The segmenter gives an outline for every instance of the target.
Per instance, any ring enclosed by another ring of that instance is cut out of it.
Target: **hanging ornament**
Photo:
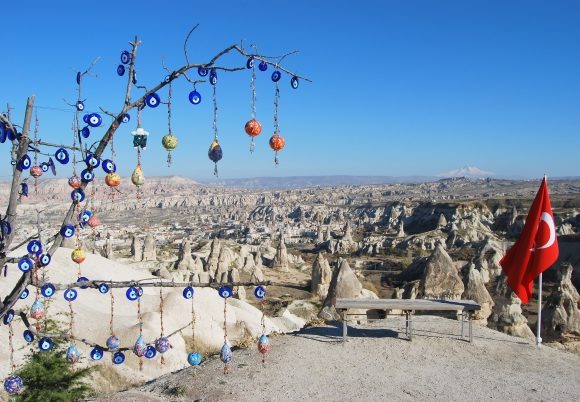
[[[293,89],[297,89],[299,85],[299,81],[297,76],[293,76],[291,79],[290,84],[291,82],[291,86]]]
[[[100,224],[100,220],[94,215],[90,217],[88,221],[88,226],[92,228],[95,228],[99,226]]]
[[[23,382],[22,378],[17,375],[13,374],[9,376],[4,380],[4,389],[12,396],[18,395],[23,389]]]
[[[134,136],[133,141],[133,145],[135,149],[141,149],[145,150],[147,145],[147,136],[150,134],[142,128],[140,124],[140,110],[138,113],[138,125],[135,131],[130,132]]]
[[[44,305],[40,300],[35,300],[31,307],[31,312],[30,314],[33,319],[37,320],[41,320],[44,316],[45,312]]]
[[[140,334],[136,341],[133,348],[133,351],[136,356],[140,357],[144,356],[146,352],[147,346],[143,340],[143,336],[141,335]]]
[[[192,319],[191,323],[192,329],[192,347],[194,351],[189,353],[187,359],[189,364],[193,366],[197,366],[201,364],[202,360],[202,356],[199,352],[195,352],[196,345],[195,332],[195,327],[196,317],[195,312],[193,294],[194,296],[194,290],[192,286],[187,286],[183,291],[183,295],[185,299],[191,299],[191,311]]]
[[[51,338],[47,337],[44,337],[40,339],[38,344],[40,351],[45,352],[52,350],[54,346],[54,342]]]
[[[159,95],[156,93],[150,93],[150,94],[146,96],[145,102],[147,105],[148,106],[152,108],[156,108],[161,102]]]
[[[67,361],[71,364],[75,364],[79,361],[80,357],[78,350],[75,345],[71,343],[67,349],[66,352],[66,357]]]
[[[25,330],[23,333],[23,337],[26,342],[29,343],[33,342],[35,338],[34,334],[29,330]]]
[[[96,346],[91,350],[90,355],[91,359],[95,361],[99,361],[103,358],[104,354],[104,352],[102,348],[98,346]]]
[[[119,351],[120,352],[116,352],[113,356],[113,362],[115,365],[119,365],[124,363],[125,359],[125,356],[123,352]]]
[[[132,174],[131,179],[132,183],[137,187],[139,187],[143,185],[145,181],[145,179],[143,171],[141,167],[141,164],[137,164]]]
[[[116,172],[116,164],[111,160],[107,159],[102,161],[102,165],[101,166],[104,172],[108,174]]]
[[[78,249],[74,249],[71,254],[71,258],[75,263],[79,264],[85,261],[86,257],[84,250],[77,248]]]
[[[114,172],[106,175],[105,180],[106,185],[110,187],[115,187],[119,186],[121,182],[121,178],[119,174],[118,174]]]
[[[168,151],[167,162],[168,166],[171,166],[172,161],[172,157],[171,152],[173,150],[177,147],[178,141],[177,137],[172,134],[171,123],[171,111],[172,89],[172,84],[170,81],[169,86],[167,107],[168,117],[168,132],[162,139],[162,144],[164,148]]]
[[[229,373],[229,369],[228,365],[231,361],[233,357],[232,351],[230,345],[226,342],[225,341],[220,351],[220,358],[221,360],[224,364],[224,374],[228,374]]]
[[[110,351],[117,349],[120,345],[120,340],[117,336],[113,335],[112,335],[106,340],[107,347]]]
[[[155,347],[158,352],[163,354],[164,353],[168,351],[171,347],[169,340],[167,337],[159,337],[155,342]]]
[[[268,65],[265,61],[261,61],[258,66],[259,70],[263,72],[267,70],[268,66]]]
[[[251,118],[245,125],[245,131],[247,135],[251,137],[250,148],[250,152],[253,153],[255,146],[255,139],[262,131],[262,127],[258,120],[256,120],[256,92],[255,83],[256,75],[254,61],[253,63],[253,57],[248,60],[247,66],[252,69],[252,73],[250,85],[251,89]]]
[[[213,123],[214,139],[211,144],[209,149],[208,154],[209,159],[213,161],[215,165],[214,168],[214,174],[217,178],[218,174],[218,168],[217,164],[219,160],[221,160],[223,156],[223,152],[221,147],[218,141],[217,114],[218,109],[217,105],[216,88],[216,84],[213,87]]]
[[[78,176],[74,175],[68,179],[68,184],[71,188],[75,189],[79,189],[82,183],[80,178]]]
[[[152,359],[157,355],[157,351],[153,345],[148,345],[145,352],[145,357],[148,359]]]
[[[269,143],[271,149],[275,151],[275,156],[274,160],[276,167],[279,163],[278,156],[278,152],[284,148],[285,144],[285,139],[278,133],[280,132],[279,127],[278,110],[280,93],[279,89],[278,82],[276,82],[275,90],[274,109],[274,135],[270,138]]]
[[[188,354],[188,363],[193,366],[197,366],[201,364],[202,360],[202,357],[200,353],[196,352],[192,352]]]
[[[265,319],[265,300],[266,291],[263,286],[257,286],[254,291],[254,295],[260,302],[260,306],[262,314],[261,321],[262,333],[258,340],[258,348],[259,352],[263,355],[262,359],[262,363],[265,364],[265,355],[269,352],[271,347],[268,338],[266,334]]]
[[[189,93],[189,101],[194,105],[199,105],[202,99],[201,94],[194,88],[194,90]]]
[[[221,349],[220,354],[220,358],[224,364],[224,374],[228,374],[229,370],[229,364],[232,359],[232,351],[227,339],[227,299],[233,295],[233,290],[228,286],[223,286],[218,290],[218,294],[224,299],[224,328],[223,326],[224,334],[224,343]]]
[[[40,291],[43,297],[49,298],[53,296],[55,294],[56,290],[55,286],[49,282],[41,287]]]
[[[32,166],[30,170],[30,173],[32,177],[37,178],[41,176],[42,176],[43,172],[41,167],[39,166]]]

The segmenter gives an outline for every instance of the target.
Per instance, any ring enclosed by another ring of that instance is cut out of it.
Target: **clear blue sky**
[[[264,127],[253,156],[248,152],[249,140],[242,129],[250,114],[249,72],[221,74],[218,89],[220,139],[225,153],[220,165],[221,177],[352,174],[357,175],[432,175],[469,165],[504,176],[525,177],[580,175],[580,1],[443,1],[238,1],[220,2],[174,1],[165,3],[145,0],[140,2],[7,2],[2,8],[3,58],[0,68],[0,111],[10,102],[17,123],[21,122],[27,95],[36,94],[38,106],[66,109],[63,99],[75,100],[75,72],[86,67],[96,56],[102,57],[94,69],[96,76],[86,78],[84,92],[88,109],[120,109],[125,80],[115,75],[120,52],[136,34],[142,39],[138,67],[139,80],[151,87],[165,76],[160,57],[174,69],[185,63],[182,47],[185,36],[192,25],[201,24],[190,40],[190,56],[194,62],[204,62],[227,45],[238,42],[256,43],[262,53],[273,55],[296,49],[301,52],[286,60],[285,66],[314,80],[312,84],[302,82],[298,90],[291,90],[287,75],[281,79],[280,126],[288,144],[280,155],[281,165],[275,169],[267,142],[273,130],[273,84],[270,80],[271,69],[257,76],[258,116]],[[167,168],[160,141],[166,130],[166,107],[144,110],[143,125],[151,134],[143,165],[146,175],[176,174],[209,180],[213,167],[206,154],[212,138],[210,84],[201,85],[202,104],[194,107],[186,99],[192,85],[180,79],[174,89],[173,130],[180,140],[172,168]],[[70,141],[72,113],[39,108],[41,138],[55,142]],[[122,174],[131,173],[137,159],[130,143],[135,117],[123,127],[116,134],[117,163]],[[8,145],[0,145],[0,177],[8,175]],[[223,61],[231,66],[245,63],[240,57],[228,57]],[[105,131],[97,128],[91,139]]]

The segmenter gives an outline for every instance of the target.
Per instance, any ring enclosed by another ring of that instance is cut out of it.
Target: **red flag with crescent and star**
[[[518,239],[501,260],[500,263],[506,275],[508,284],[517,296],[521,299],[522,303],[528,303],[532,293],[534,279],[551,266],[558,259],[559,251],[552,209],[547,186],[547,180],[545,176],[531,206],[523,229]]]

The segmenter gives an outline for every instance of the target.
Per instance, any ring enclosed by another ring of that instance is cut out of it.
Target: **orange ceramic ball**
[[[114,172],[107,174],[105,178],[105,183],[110,187],[115,187],[119,186],[121,181],[121,178],[117,173]]]
[[[275,134],[270,138],[269,143],[270,147],[275,151],[279,151],[283,149],[285,145],[285,138],[277,134]]]
[[[72,176],[68,179],[68,183],[71,188],[76,189],[80,188],[81,184],[81,182],[80,178],[75,175],[76,176]]]
[[[86,258],[85,253],[82,249],[76,249],[72,251],[71,256],[71,257],[74,262],[79,264],[83,262]]]
[[[253,119],[248,121],[245,125],[245,131],[250,137],[254,137],[258,136],[261,132],[262,131],[262,127],[260,123],[255,119]]]
[[[91,228],[95,228],[99,226],[100,224],[100,222],[99,218],[94,215],[90,217],[87,223]]]
[[[37,166],[32,166],[30,169],[30,174],[35,178],[42,176],[43,172],[41,167],[36,165]]]

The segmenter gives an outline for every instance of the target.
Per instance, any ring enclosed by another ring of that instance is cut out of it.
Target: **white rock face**
[[[515,336],[530,340],[534,340],[535,336],[528,325],[527,318],[522,314],[521,303],[520,299],[514,294],[507,284],[503,273],[498,279],[496,290],[495,308],[488,325],[491,328]]]

